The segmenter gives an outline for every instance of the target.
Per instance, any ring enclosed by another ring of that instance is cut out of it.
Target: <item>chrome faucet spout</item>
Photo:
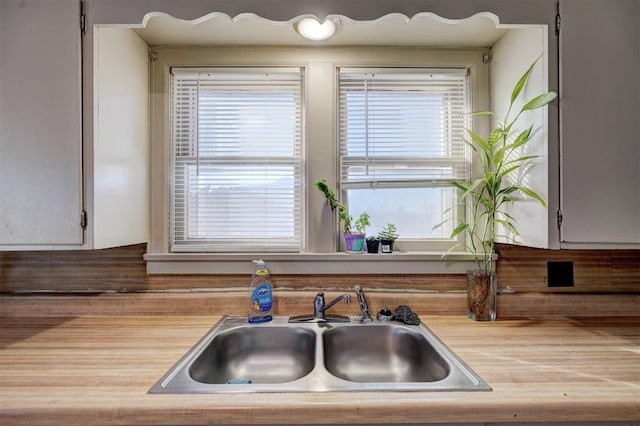
[[[302,322],[307,321],[324,322],[328,321],[333,322],[350,322],[350,318],[348,316],[336,315],[326,315],[326,311],[337,303],[343,301],[348,305],[351,301],[351,296],[347,294],[341,295],[326,305],[323,291],[316,294],[314,301],[314,312],[312,316],[308,315],[294,316],[289,318],[289,322]]]
[[[324,302],[324,293],[318,293],[315,300],[315,306],[319,312],[324,312],[342,300],[348,305],[351,301],[351,296],[347,294],[340,295],[335,299],[329,303],[325,305]]]
[[[325,304],[324,293],[320,292],[316,296],[314,300],[314,318],[324,320],[327,318],[325,312],[334,305],[342,300],[347,304],[349,304],[351,300],[351,295],[345,294],[339,296],[328,304]]]

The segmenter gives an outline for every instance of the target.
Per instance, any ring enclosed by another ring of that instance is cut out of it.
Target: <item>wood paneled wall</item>
[[[640,250],[551,250],[535,249],[510,245],[498,245],[499,257],[497,270],[500,286],[510,286],[520,292],[587,292],[591,293],[624,292],[640,292]],[[556,262],[565,261],[573,263],[573,287],[548,287],[547,266],[548,261]]]
[[[209,288],[246,288],[249,277],[244,275],[147,275],[143,255],[147,247],[142,244],[103,250],[83,251],[52,251],[0,252],[0,292],[60,291],[67,292],[77,291],[116,292],[180,289]],[[498,275],[500,287],[510,286],[518,293],[534,292],[591,293],[640,293],[640,250],[541,250],[508,245],[499,245]],[[465,287],[465,275],[273,275],[273,286],[278,289],[351,289],[356,283],[370,289],[445,291],[462,291]],[[574,268],[574,286],[548,288],[547,283],[547,261],[572,261]]]

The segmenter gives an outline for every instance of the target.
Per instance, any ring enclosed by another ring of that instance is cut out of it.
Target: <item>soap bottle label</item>
[[[271,288],[270,284],[266,282],[255,288],[253,292],[251,297],[253,310],[256,312],[269,312],[272,308],[272,301],[273,303]]]

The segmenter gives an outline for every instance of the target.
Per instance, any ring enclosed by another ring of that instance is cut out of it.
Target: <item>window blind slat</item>
[[[173,126],[171,232],[171,250],[176,252],[191,251],[230,251],[296,252],[301,250],[302,234],[302,172],[302,69],[226,69],[199,69],[179,68],[172,70],[172,120]]]

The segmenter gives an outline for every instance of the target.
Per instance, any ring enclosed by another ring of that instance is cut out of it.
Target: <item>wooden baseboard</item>
[[[93,315],[246,315],[246,291],[199,291],[191,292],[114,293],[78,294],[0,294],[0,317],[71,317]],[[497,305],[498,318],[557,316],[591,317],[610,316],[640,316],[640,294],[571,294],[517,293],[499,295]],[[417,292],[395,291],[369,291],[365,288],[371,314],[376,314],[384,305],[393,310],[400,305],[408,305],[421,316],[438,315],[466,315],[466,294],[462,292]],[[281,291],[275,290],[274,314],[287,316],[312,313],[315,291]],[[353,296],[354,303],[348,305],[340,303],[331,309],[333,313],[347,315],[360,315],[358,306]],[[328,301],[339,295],[338,291],[327,291],[324,295]]]
[[[119,292],[158,291],[200,289],[226,290],[247,287],[250,274],[238,275],[221,274],[205,275],[147,275],[143,256],[146,251],[145,243],[131,246],[100,250],[64,251],[0,252],[0,292],[6,293],[44,290],[70,292],[78,291]],[[498,246],[499,256],[497,267],[500,288],[508,286],[520,293],[640,293],[640,250],[544,250],[502,244]],[[374,289],[397,291],[416,290],[442,292],[465,291],[465,276],[461,274],[413,274],[409,275],[377,274],[338,275],[324,274],[307,275],[272,275],[273,288],[299,290],[311,288],[350,290],[356,283]],[[547,265],[549,261],[572,262],[574,283],[572,287],[553,288],[548,286]]]

